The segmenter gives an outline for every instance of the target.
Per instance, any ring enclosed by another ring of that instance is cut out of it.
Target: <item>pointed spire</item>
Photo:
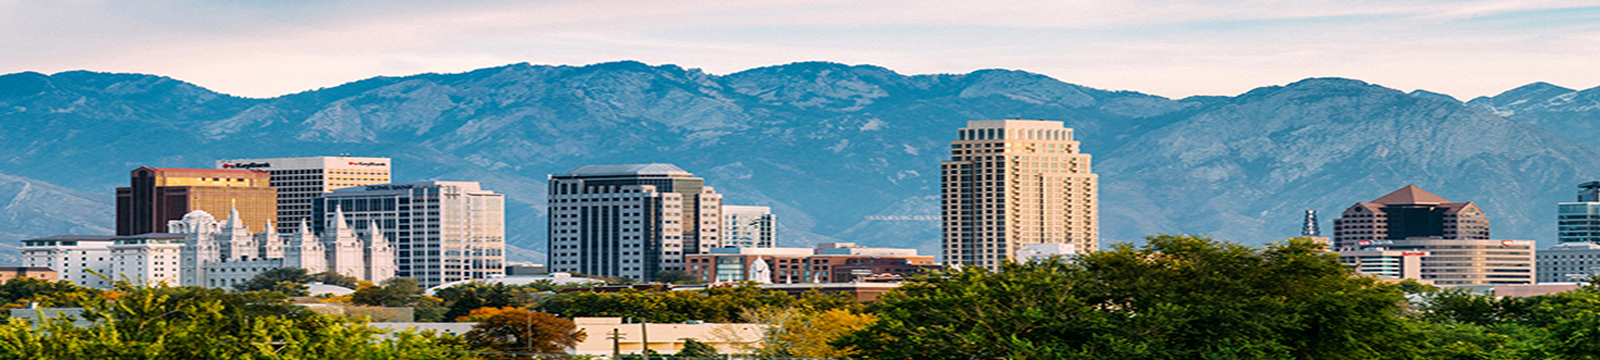
[[[387,240],[384,236],[384,232],[382,230],[379,226],[379,222],[375,219],[370,219],[369,230],[370,242],[375,244]]]
[[[231,204],[231,208],[229,217],[227,221],[227,226],[231,229],[242,229],[243,227],[242,221],[238,211],[236,202]]]
[[[336,205],[334,223],[335,221],[334,228],[335,230],[341,232],[347,229],[347,225],[341,206]]]
[[[265,226],[263,233],[268,235],[269,236],[275,235],[275,229],[274,225],[272,221],[268,221]]]
[[[308,220],[304,218],[302,218],[299,225],[298,233],[303,236],[310,234],[310,230]]]

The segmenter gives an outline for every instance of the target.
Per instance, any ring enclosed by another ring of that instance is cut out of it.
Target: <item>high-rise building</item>
[[[632,164],[628,165],[595,165],[583,166],[563,174],[550,176],[549,193],[549,232],[548,251],[551,271],[647,280],[652,279],[661,271],[684,270],[684,255],[708,252],[721,244],[722,198],[700,178],[671,164]]]
[[[1482,210],[1471,202],[1455,203],[1412,185],[1407,186],[1369,202],[1360,202],[1346,209],[1334,223],[1333,249],[1342,251],[1358,249],[1387,241],[1418,238],[1459,239],[1490,239],[1490,223]]]
[[[277,229],[286,232],[296,231],[299,222],[306,221],[322,224],[311,217],[313,200],[324,193],[340,188],[391,183],[390,158],[370,157],[323,156],[318,157],[245,159],[218,160],[215,165],[220,169],[248,169],[265,171],[270,174],[270,185],[278,189]]]
[[[1000,264],[1015,257],[1017,252],[1031,244],[1072,244],[1077,251],[1092,251],[1098,247],[1097,175],[1091,171],[1089,155],[1082,152],[1071,130],[1058,121],[1022,120],[997,120],[993,121],[969,121],[966,127],[959,129],[957,139],[951,142],[951,159],[942,163],[943,256],[947,263],[998,269]]]
[[[1600,244],[1600,181],[1591,181],[1580,184],[1576,202],[1564,202],[1558,203],[1558,239],[1560,243],[1585,242]]]
[[[1370,202],[1357,203],[1344,211],[1334,222],[1334,249],[1338,251],[1341,260],[1359,272],[1384,276],[1409,277],[1442,286],[1513,284],[1533,284],[1535,275],[1533,242],[1526,240],[1495,240],[1490,238],[1489,220],[1481,209],[1471,202],[1455,203],[1411,185],[1407,186]]]
[[[370,233],[372,227],[378,227],[396,250],[394,276],[416,279],[420,284],[429,287],[455,281],[504,276],[504,195],[481,189],[478,182],[434,181],[415,182],[347,187],[327,193],[312,203],[313,218],[324,224],[337,224],[346,218],[352,230],[327,229],[321,225],[312,231],[319,232],[353,231],[359,233]],[[339,265],[331,258],[328,265],[331,269]],[[352,263],[360,259],[339,260]]]
[[[225,213],[236,206],[241,212],[243,224],[262,229],[270,222],[275,223],[277,219],[277,190],[269,185],[269,173],[253,170],[219,169],[185,169],[141,167],[131,172],[131,187],[116,188],[117,208],[117,235],[133,235],[163,232],[168,221],[180,219],[191,211],[202,210],[211,213]]]
[[[726,247],[745,247],[768,248],[775,247],[776,241],[777,224],[776,215],[772,213],[770,207],[723,205],[722,210],[722,227],[721,246]]]

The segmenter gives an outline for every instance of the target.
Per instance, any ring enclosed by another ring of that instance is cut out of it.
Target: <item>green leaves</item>
[[[1281,358],[1352,359],[1386,358],[1392,349],[1375,343],[1388,342],[1408,329],[1398,316],[1400,293],[1367,278],[1353,277],[1316,243],[1293,239],[1258,249],[1201,237],[1161,235],[1149,237],[1144,245],[1116,244],[1109,250],[1079,256],[1075,259],[1004,265],[999,273],[973,268],[926,277],[883,296],[869,310],[877,313],[878,322],[837,342],[861,349],[861,358],[884,359],[1116,359],[1131,358],[1198,359]]]

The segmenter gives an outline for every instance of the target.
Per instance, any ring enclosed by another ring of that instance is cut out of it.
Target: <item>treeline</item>
[[[611,316],[646,322],[751,322],[769,325],[763,342],[736,351],[762,357],[893,359],[1596,359],[1600,354],[1600,290],[1593,286],[1549,296],[1499,298],[1408,282],[1392,284],[1353,274],[1315,242],[1293,239],[1257,248],[1199,237],[1162,235],[1069,259],[1005,265],[999,273],[976,268],[925,275],[865,306],[842,295],[807,294],[798,298],[745,285],[689,291],[568,292],[552,282],[520,286],[467,284],[425,296],[415,282],[400,278],[381,284],[356,284],[356,294],[321,301],[370,305],[418,307],[419,320],[477,322],[474,332],[461,337],[408,333],[385,339],[361,323],[314,314],[288,302],[305,274],[286,271],[285,281],[262,281],[231,293],[215,289],[130,287],[104,291],[22,278],[0,285],[0,300],[13,308],[33,301],[49,306],[85,306],[94,325],[80,328],[58,320],[36,328],[13,319],[0,329],[0,358],[415,358],[494,358],[514,352],[558,352],[589,336],[573,329],[572,317]],[[714,356],[717,351],[697,342],[679,355]]]

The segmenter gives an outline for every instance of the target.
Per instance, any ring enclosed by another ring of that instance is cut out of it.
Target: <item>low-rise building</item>
[[[1558,283],[1581,282],[1587,281],[1596,274],[1600,274],[1600,244],[1585,242],[1566,242],[1538,252],[1536,256],[1537,278],[1538,283]]]
[[[23,240],[21,251],[24,267],[40,267],[52,269],[58,272],[59,279],[70,281],[81,286],[100,288],[109,288],[114,280],[114,262],[109,248],[116,236],[104,235],[59,235],[49,237]]]
[[[1360,270],[1363,265],[1370,271],[1382,274],[1397,274],[1401,277],[1414,273],[1417,279],[1440,286],[1460,286],[1514,284],[1533,284],[1535,280],[1534,242],[1530,240],[1459,239],[1443,239],[1430,237],[1399,240],[1366,240],[1352,241],[1358,248],[1339,251],[1341,261]],[[1405,266],[1408,256],[1419,257],[1413,273]]]
[[[41,267],[0,267],[0,284],[10,280],[18,278],[32,278],[49,282],[56,282],[59,278],[59,273],[49,268]]]
[[[914,249],[863,247],[850,243],[823,243],[814,248],[746,248],[726,247],[713,249],[707,253],[686,256],[686,270],[691,277],[710,283],[752,281],[760,283],[819,283],[855,281],[863,277],[888,274],[902,275],[942,269],[931,256],[919,256]]]

